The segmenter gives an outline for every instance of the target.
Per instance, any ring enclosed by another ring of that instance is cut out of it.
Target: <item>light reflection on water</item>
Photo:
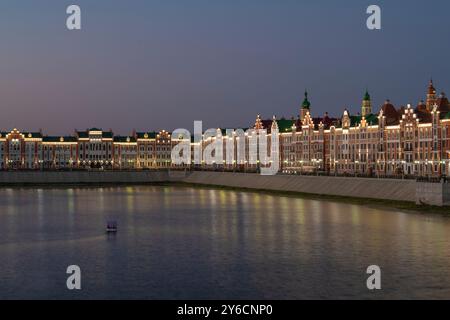
[[[447,273],[450,266],[450,219],[435,215],[424,215],[341,203],[220,190],[173,187],[138,186],[118,188],[29,189],[0,189],[0,298],[90,298],[225,299],[396,298],[450,298],[450,281]],[[367,265],[378,264],[382,270],[382,291],[370,293],[365,286]],[[78,264],[82,270],[82,291],[69,292],[65,287],[67,265]],[[104,231],[106,220],[118,220],[119,230],[117,235],[106,235]]]

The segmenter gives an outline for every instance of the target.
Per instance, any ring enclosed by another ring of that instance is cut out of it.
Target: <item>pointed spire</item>
[[[278,124],[276,118],[276,117],[274,114],[272,120],[272,124],[271,128],[272,130],[280,128],[278,126]]]
[[[308,93],[306,89],[305,88],[304,99],[304,100],[302,104],[302,108],[309,109],[311,104],[310,103],[308,99]]]
[[[368,89],[366,89],[363,100],[365,101],[369,101],[371,100],[370,95],[368,92]]]
[[[431,77],[429,84],[427,93],[426,104],[426,110],[428,111],[432,111],[433,105],[435,104],[436,100],[436,90],[434,87],[432,78]]]
[[[430,80],[428,88],[428,94],[434,95],[435,93],[436,95],[436,91],[434,87],[432,78],[430,78]]]
[[[347,109],[346,107],[344,110],[344,112],[342,118],[342,127],[345,128],[349,128],[351,124],[351,123],[348,110]]]

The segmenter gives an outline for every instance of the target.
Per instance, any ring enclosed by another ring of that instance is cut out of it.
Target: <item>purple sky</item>
[[[204,127],[245,127],[253,123],[257,113],[268,119],[273,115],[289,117],[298,115],[305,88],[309,90],[313,115],[321,115],[326,111],[340,116],[345,106],[353,113],[358,112],[365,88],[369,88],[376,111],[387,97],[396,105],[415,103],[424,97],[427,83],[432,75],[438,90],[450,91],[450,66],[448,62],[450,31],[448,15],[450,5],[449,1],[368,1],[346,0],[344,6],[342,1],[246,0],[127,0],[70,0],[5,0],[0,2],[0,76],[1,130],[19,129],[34,130],[41,128],[48,134],[62,134],[89,127],[112,128],[116,133],[129,134],[133,129],[144,130],[173,129],[179,127],[191,129],[194,120],[204,120]],[[72,3],[81,5],[83,30],[67,31],[65,8]],[[366,9],[369,4],[379,4],[382,9],[382,31],[369,31],[366,27]]]

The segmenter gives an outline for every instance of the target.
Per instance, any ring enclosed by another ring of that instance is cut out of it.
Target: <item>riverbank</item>
[[[103,183],[53,184],[17,184],[5,186],[0,186],[0,188],[21,189],[56,189],[79,188],[87,189],[108,188],[112,188],[132,186],[148,186],[169,187],[192,188],[203,190],[220,190],[253,193],[284,197],[288,197],[298,199],[319,200],[350,204],[387,209],[396,209],[408,212],[427,214],[439,214],[450,217],[450,206],[445,206],[417,205],[413,202],[392,200],[351,197],[315,194],[290,191],[282,191],[262,189],[254,189],[239,187],[232,187],[213,185],[198,184],[179,181],[166,182],[131,183]]]
[[[365,178],[345,177],[321,176],[285,175],[265,176],[256,174],[240,173],[216,172],[193,172],[182,181],[197,184],[247,188],[252,189],[281,191],[345,197],[353,197],[358,198],[403,201],[412,202],[416,201],[416,180],[388,179]]]
[[[439,214],[450,217],[450,206],[442,206],[418,205],[413,202],[407,201],[380,199],[363,198],[347,196],[338,196],[319,194],[307,193],[291,191],[270,190],[264,189],[258,189],[239,187],[233,187],[213,185],[198,184],[180,181],[164,185],[171,186],[188,187],[202,189],[208,189],[234,191],[242,192],[255,193],[287,197],[315,200],[320,200],[351,204],[383,208],[396,209],[418,213],[429,214]]]
[[[341,177],[329,177],[286,175],[266,176],[247,173],[183,171],[176,171],[166,170],[164,171],[106,171],[32,172],[0,172],[0,187],[16,188],[29,187],[49,188],[106,187],[136,185],[172,185],[231,190],[262,193],[284,196],[343,202],[361,205],[379,205],[404,210],[450,214],[450,206],[416,205],[416,191],[417,184],[415,180],[405,180]]]
[[[450,215],[450,207],[446,202],[443,206],[432,203],[417,201],[418,197],[422,197],[423,193],[419,192],[425,188],[419,188],[415,180],[337,177],[287,175],[265,176],[255,174],[212,172],[194,172],[182,181],[192,185],[198,185],[212,188],[216,187],[234,190],[251,190],[262,193],[268,193],[289,196],[294,196],[352,203],[363,205],[382,205],[404,210],[411,210],[423,212],[436,212]],[[433,194],[437,199],[444,194]]]

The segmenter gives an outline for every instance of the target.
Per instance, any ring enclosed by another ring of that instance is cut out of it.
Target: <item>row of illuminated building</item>
[[[78,131],[72,136],[45,136],[40,132],[22,132],[16,129],[9,132],[0,132],[0,169],[48,169],[91,168],[117,169],[154,168],[170,167],[172,143],[171,135],[168,131],[134,133],[129,136],[118,136],[109,131],[105,131],[95,128],[84,131]]]
[[[421,100],[415,108],[409,105],[396,108],[389,100],[384,101],[377,112],[372,112],[371,96],[366,92],[362,101],[360,112],[352,115],[346,108],[341,117],[333,118],[326,113],[321,117],[313,117],[311,113],[311,104],[306,93],[297,117],[288,119],[263,119],[258,115],[252,128],[267,131],[267,149],[270,150],[271,139],[270,135],[272,128],[277,128],[279,135],[279,170],[285,173],[304,173],[379,176],[450,176],[450,103],[444,93],[437,95],[432,82],[430,80],[425,101]],[[261,166],[245,161],[244,166],[253,168]]]
[[[134,132],[129,136],[117,136],[112,132],[94,128],[83,131],[76,131],[74,135],[57,137],[45,136],[40,132],[22,132],[16,129],[9,132],[0,132],[0,169],[65,169],[69,168],[144,169],[175,167],[199,168],[219,170],[259,170],[263,164],[255,160],[249,147],[249,141],[255,134],[266,141],[267,153],[272,150],[271,130],[278,129],[279,147],[277,151],[280,171],[286,173],[313,173],[379,176],[431,176],[450,175],[450,104],[444,93],[437,95],[431,80],[425,101],[420,101],[416,107],[409,105],[396,108],[388,99],[374,114],[369,93],[364,94],[360,112],[352,116],[346,109],[341,117],[333,118],[326,114],[322,117],[312,117],[311,104],[306,93],[298,116],[290,119],[263,119],[259,116],[244,136],[235,135],[227,136],[224,130],[218,129],[216,133],[206,139],[204,133],[200,142],[195,142],[192,137],[172,136],[168,131],[152,132]],[[192,151],[191,159],[176,165],[171,162],[172,149],[179,143],[188,140]],[[223,150],[213,163],[205,163],[205,152],[207,146],[218,139],[222,142]],[[201,145],[200,161],[194,160],[195,148]],[[226,146],[233,144],[232,155]]]
[[[406,175],[417,176],[450,174],[450,116],[442,117],[436,106],[430,113],[430,121],[422,122],[413,108],[406,107],[397,123],[387,122],[388,117],[384,107],[376,117],[350,116],[346,110],[338,124],[333,124],[325,118],[317,122],[307,111],[303,119],[293,120],[262,120],[258,117],[253,129],[263,129],[267,131],[258,139],[266,139],[267,154],[270,155],[271,145],[271,130],[276,127],[279,132],[279,167],[283,173],[320,173],[380,175]],[[39,132],[22,132],[16,129],[0,133],[0,169],[52,169],[75,168],[134,169],[180,167],[171,163],[171,151],[183,138],[173,137],[168,131],[135,133],[129,136],[115,136],[112,132],[95,129],[78,132],[73,136],[44,136]],[[203,167],[207,169],[217,169],[256,170],[260,166],[259,161],[252,163],[248,144],[249,135],[245,134],[241,139],[247,140],[243,147],[243,157],[236,161],[229,162],[225,161],[228,157],[226,147],[229,139],[223,130],[217,130],[217,136],[200,141],[202,151],[210,144],[220,138],[223,142],[222,158],[212,164],[205,164],[203,153],[201,163],[194,165],[194,150],[195,144],[190,138],[191,150],[191,162],[182,163],[182,167]],[[234,145],[232,159],[237,159],[237,151],[241,142],[237,136],[230,136]]]

